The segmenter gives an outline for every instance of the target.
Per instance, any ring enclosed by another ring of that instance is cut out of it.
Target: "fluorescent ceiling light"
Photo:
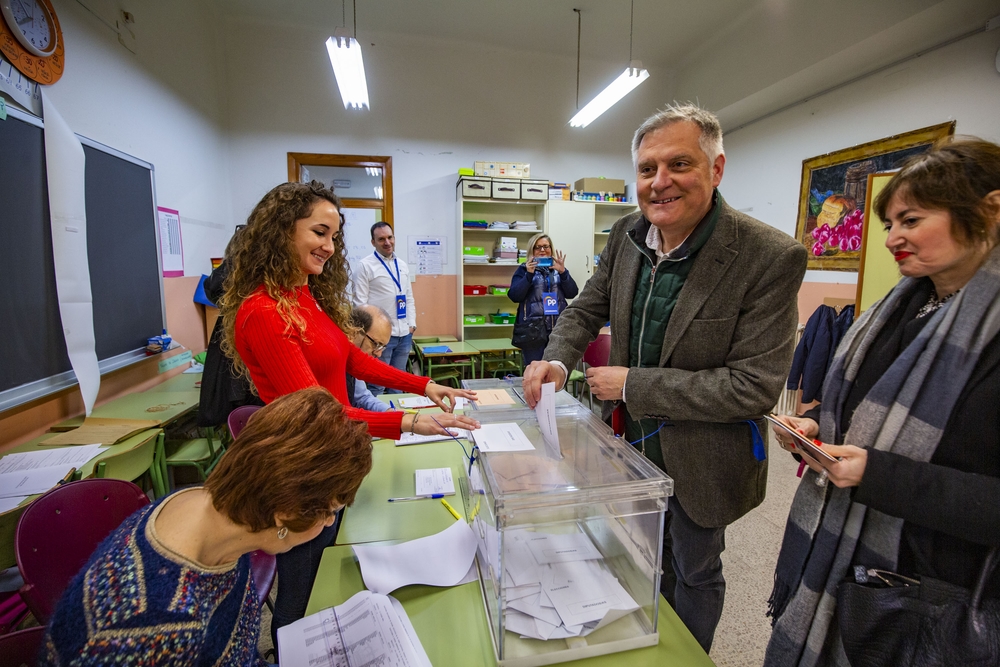
[[[568,123],[574,127],[585,127],[606,111],[649,77],[648,71],[643,69],[640,61],[632,61],[628,68],[571,119]]]
[[[339,28],[333,37],[328,38],[326,45],[345,107],[358,109],[370,107],[361,49],[359,44],[355,38],[340,34]]]

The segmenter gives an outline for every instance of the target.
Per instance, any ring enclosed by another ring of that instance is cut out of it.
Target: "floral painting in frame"
[[[954,134],[955,122],[951,121],[855,146],[805,160],[803,165],[796,233],[796,237],[809,251],[808,269],[857,271],[859,267],[868,174],[895,170],[909,157],[926,151],[936,140]]]

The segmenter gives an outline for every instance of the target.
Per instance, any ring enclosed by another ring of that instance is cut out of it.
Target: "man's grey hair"
[[[637,130],[633,138],[631,151],[634,167],[637,167],[639,146],[644,136],[649,133],[676,122],[687,121],[695,123],[700,129],[699,145],[708,158],[710,164],[714,163],[716,158],[724,153],[721,126],[716,116],[692,103],[679,104],[675,102],[646,119]]]
[[[364,333],[368,333],[371,329],[376,319],[383,320],[391,325],[392,321],[386,310],[378,306],[371,304],[363,304],[353,307],[351,314],[351,324],[356,327],[360,328]]]

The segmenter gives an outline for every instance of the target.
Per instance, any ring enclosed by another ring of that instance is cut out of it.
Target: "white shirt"
[[[385,309],[393,323],[391,335],[399,337],[409,334],[409,327],[416,327],[416,316],[414,300],[406,262],[394,253],[388,260],[374,251],[359,261],[354,277],[354,305],[372,304]],[[405,294],[406,300],[406,319],[396,319],[396,295]],[[397,288],[395,280],[397,263],[399,272],[399,280],[402,292]]]

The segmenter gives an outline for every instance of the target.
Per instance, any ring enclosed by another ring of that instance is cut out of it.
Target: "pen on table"
[[[391,401],[390,399],[389,404],[390,409],[395,410],[395,406],[392,400]]]
[[[441,502],[445,507],[457,520],[461,520],[462,518],[452,506],[446,500],[442,498]]]
[[[412,501],[424,499],[440,499],[444,498],[444,494],[433,494],[429,495],[422,496],[400,497],[393,497],[388,499],[388,502],[393,502]]]

